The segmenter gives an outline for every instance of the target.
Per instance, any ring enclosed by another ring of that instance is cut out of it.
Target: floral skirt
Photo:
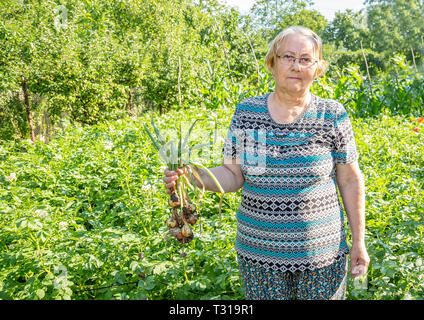
[[[298,272],[282,272],[262,267],[238,257],[238,262],[246,300],[344,300],[346,295],[347,269],[347,257],[344,258],[328,266],[310,271]]]

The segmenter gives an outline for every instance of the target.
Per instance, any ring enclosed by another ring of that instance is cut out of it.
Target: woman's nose
[[[300,64],[299,60],[300,62],[299,58],[297,58],[293,61],[295,62],[292,62],[292,68],[295,70],[300,70]]]

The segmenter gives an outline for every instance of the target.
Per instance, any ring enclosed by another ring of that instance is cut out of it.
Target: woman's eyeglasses
[[[317,62],[319,61],[310,57],[297,57],[290,55],[286,54],[286,55],[279,56],[281,55],[276,55],[284,65],[290,65],[295,63],[297,59],[299,61],[299,65],[303,67],[310,67]]]

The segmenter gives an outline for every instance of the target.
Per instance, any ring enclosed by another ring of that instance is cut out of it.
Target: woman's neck
[[[287,109],[295,109],[302,108],[308,105],[310,101],[311,97],[311,95],[309,91],[299,94],[293,94],[287,91],[283,90],[277,90],[277,87],[273,95],[274,105],[278,107],[283,107]]]

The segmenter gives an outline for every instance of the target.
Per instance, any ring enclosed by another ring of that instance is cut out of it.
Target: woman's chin
[[[294,93],[304,93],[306,89],[303,87],[298,85],[294,85],[290,86],[291,85],[287,86],[286,87],[287,92]]]

